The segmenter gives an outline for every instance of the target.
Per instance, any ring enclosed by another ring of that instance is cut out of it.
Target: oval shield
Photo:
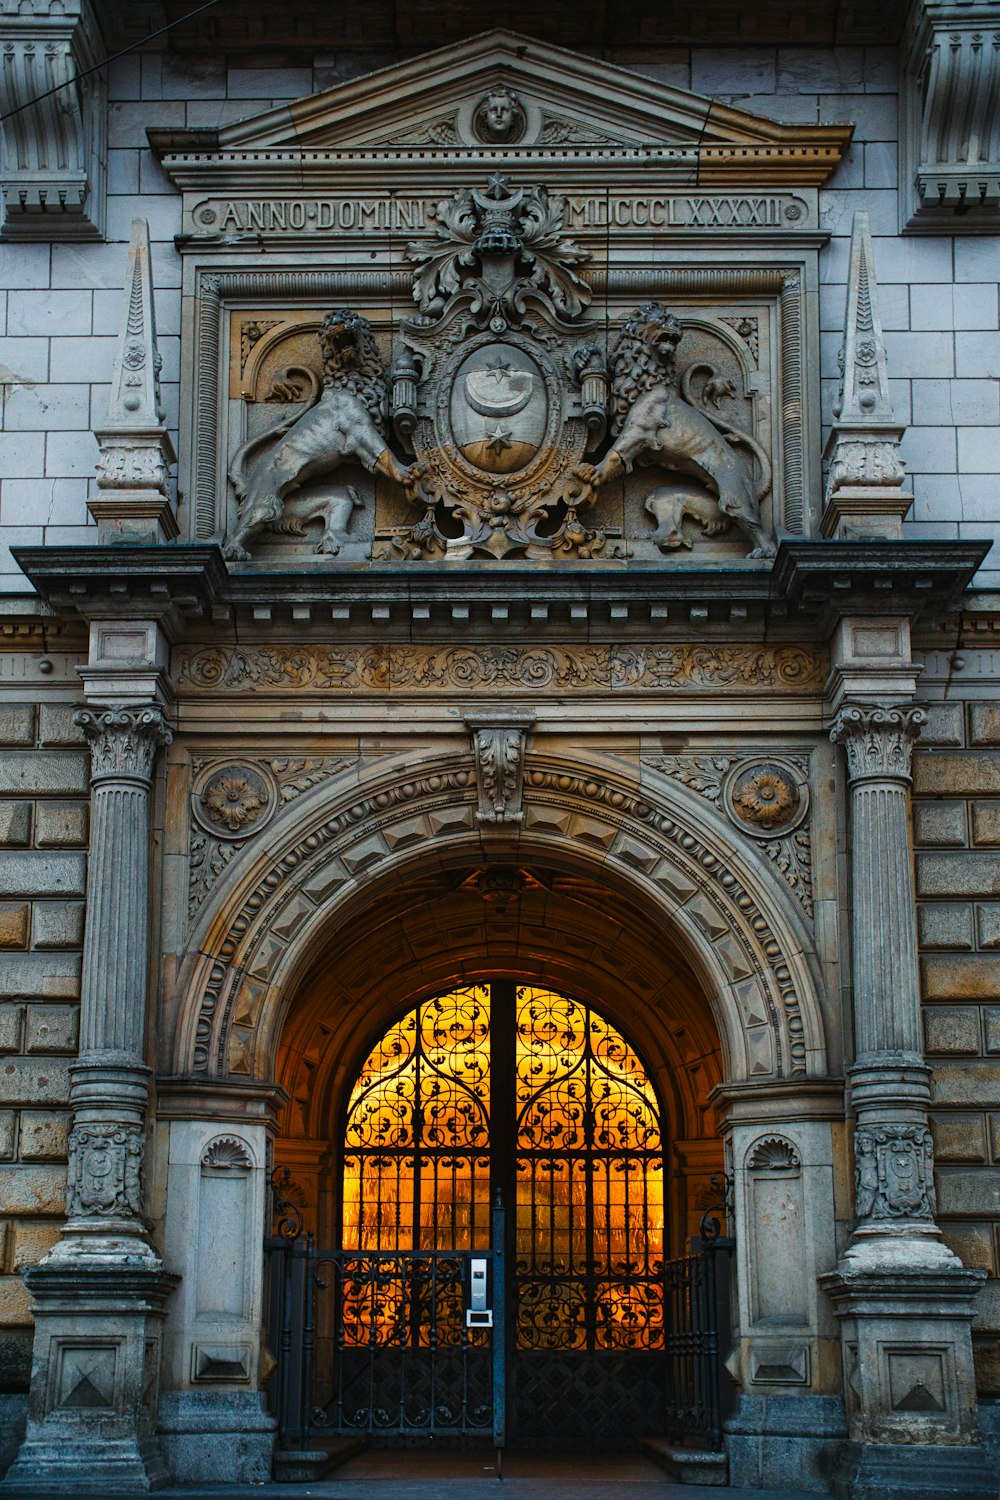
[[[494,474],[514,473],[529,464],[539,451],[545,432],[548,414],[548,401],[544,376],[538,364],[525,352],[509,344],[495,343],[476,350],[461,364],[455,376],[451,394],[450,411],[453,439],[465,458],[478,469]]]

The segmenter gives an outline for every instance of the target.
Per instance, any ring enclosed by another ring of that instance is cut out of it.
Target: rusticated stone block
[[[917,894],[923,897],[983,897],[1000,896],[1000,860],[992,853],[928,853],[917,854]]]
[[[920,745],[951,747],[961,747],[964,743],[964,720],[963,705],[959,703],[934,703],[922,705],[928,718],[920,734]]]
[[[984,1163],[988,1160],[985,1117],[980,1112],[975,1114],[935,1115],[930,1122],[934,1141],[934,1154],[936,1162],[965,1162]]]
[[[983,1396],[1000,1396],[1000,1340],[993,1339],[973,1338],[973,1349],[977,1391]]]
[[[918,753],[914,755],[914,792],[918,795],[951,796],[1000,794],[1000,753],[981,750],[960,752],[947,751]]]
[[[980,947],[985,949],[1000,948],[1000,904],[993,904],[983,903],[976,906],[977,941]]]
[[[29,1054],[75,1054],[77,1050],[79,1030],[79,1009],[75,1006],[64,1005],[60,1006],[33,1005],[28,1007],[27,1023],[25,1037],[25,1051]]]
[[[31,1324],[30,1297],[27,1287],[19,1275],[0,1275],[0,1322],[8,1327]]]
[[[61,1059],[50,1057],[41,1059],[33,1058],[8,1059],[0,1065],[0,1098],[13,1105],[67,1105],[69,1095],[69,1063]]]
[[[974,745],[1000,745],[1000,704],[994,701],[972,702],[970,720],[971,740]]]
[[[89,805],[86,801],[75,802],[42,802],[37,805],[35,824],[35,842],[38,847],[78,847],[88,845]]]
[[[65,1210],[66,1168],[44,1165],[15,1165],[7,1168],[0,1175],[0,1212],[7,1215],[30,1214],[61,1214]]]
[[[35,751],[9,753],[0,758],[0,792],[39,795],[64,795],[87,792],[89,784],[89,758],[81,752]]]
[[[931,1080],[932,1097],[935,1106],[966,1108],[1000,1109],[1000,1071],[994,1061],[952,1063],[941,1061],[934,1064]]]
[[[0,1005],[0,1052],[10,1053],[21,1051],[21,1025],[24,1007],[16,1005]]]
[[[994,1241],[991,1226],[983,1223],[949,1223],[943,1229],[943,1236],[946,1243],[968,1268],[985,1270],[991,1274],[995,1274],[996,1260]]]
[[[23,997],[28,998],[75,999],[80,995],[81,956],[71,953],[55,953],[33,952],[8,956],[0,966],[0,997],[7,999]]]
[[[1000,1331],[1000,1281],[990,1277],[981,1288],[976,1299],[973,1327],[977,1330]]]
[[[0,801],[0,846],[7,848],[28,846],[31,840],[31,822],[32,802],[24,800]]]
[[[972,804],[972,830],[973,840],[976,844],[993,846],[1000,845],[1000,800],[985,802],[976,802]]]
[[[0,949],[22,948],[26,946],[28,937],[29,907],[26,903],[0,903]]]
[[[923,904],[918,907],[918,929],[920,945],[924,948],[970,949],[974,946],[973,909],[970,903],[944,903],[940,904]]]
[[[924,1026],[925,1050],[930,1055],[977,1055],[980,1050],[979,1011],[973,1007],[938,1007],[924,1011]]]
[[[65,1161],[68,1153],[68,1137],[72,1118],[69,1112],[39,1111],[26,1110],[21,1113],[20,1134],[20,1155],[23,1160]]]
[[[85,909],[84,903],[68,902],[34,902],[32,925],[32,945],[38,949],[57,949],[78,948],[83,945]]]
[[[73,721],[78,705],[74,703],[59,704],[42,704],[39,709],[39,724],[38,733],[39,743],[45,746],[71,746],[84,745],[86,740],[82,730]]]
[[[993,1114],[988,1117],[988,1125],[991,1156],[994,1162],[1000,1162],[1000,1114]]]
[[[13,1111],[5,1110],[0,1112],[0,1159],[9,1160],[14,1156],[16,1150],[17,1134],[17,1114]]]
[[[29,1221],[16,1224],[13,1262],[15,1269],[19,1270],[38,1263],[59,1238],[60,1225],[51,1221]]]
[[[1000,958],[987,955],[926,956],[921,962],[923,997],[929,1001],[960,999],[987,1000],[1000,997]]]
[[[963,801],[934,800],[925,802],[917,801],[913,806],[915,841],[921,845],[936,847],[963,847],[967,842],[967,804]]]
[[[1000,1212],[1000,1174],[993,1171],[971,1168],[945,1167],[936,1173],[938,1211],[942,1215],[981,1218],[987,1218]]]
[[[0,745],[30,745],[34,743],[34,705],[24,705],[9,704],[0,706]]]
[[[990,1055],[1000,1054],[1000,1006],[983,1008],[984,1051]]]
[[[85,890],[86,868],[86,856],[82,853],[28,851],[8,854],[0,863],[0,896],[82,896]],[[992,894],[990,890],[980,894]]]

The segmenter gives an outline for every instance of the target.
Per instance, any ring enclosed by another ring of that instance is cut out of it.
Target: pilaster
[[[2,1489],[27,1494],[77,1493],[84,1473],[89,1486],[117,1494],[142,1494],[167,1480],[154,1436],[162,1323],[166,1299],[177,1278],[166,1273],[148,1237],[143,1211],[142,1176],[150,1070],[144,1061],[148,955],[149,795],[155,753],[171,738],[158,705],[82,709],[75,718],[91,745],[92,821],[81,998],[80,1056],[70,1069],[73,1127],[70,1135],[66,1222],[59,1242],[26,1276],[35,1303],[36,1335],[27,1435]]]
[[[995,0],[913,0],[901,40],[899,191],[901,229],[934,233],[995,233],[1000,225],[1000,4]]]
[[[0,237],[5,240],[92,240],[104,237],[106,159],[106,88],[103,71],[79,76],[106,54],[89,0],[0,0],[0,37],[3,43],[3,65],[0,69],[0,114],[17,110],[5,123],[3,161],[0,176],[6,214]]]
[[[845,748],[850,799],[852,980],[855,1062],[849,1072],[851,1104],[855,1118],[855,1220],[850,1242],[835,1270],[819,1278],[841,1322],[850,1439],[834,1478],[834,1493],[841,1497],[981,1495],[988,1471],[978,1440],[971,1334],[973,1302],[984,1273],[966,1269],[944,1244],[935,1219],[932,1141],[928,1125],[930,1071],[922,1055],[909,797],[912,750],[925,716],[899,696],[900,684],[887,661],[884,701],[842,700],[830,737]],[[909,1444],[909,1464],[899,1465],[894,1444]],[[912,1453],[913,1444],[922,1445],[919,1461]]]

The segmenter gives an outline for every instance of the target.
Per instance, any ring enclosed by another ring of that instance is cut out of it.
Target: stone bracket
[[[478,822],[486,827],[520,824],[523,818],[522,803],[526,731],[534,722],[536,715],[532,712],[509,711],[490,715],[467,716],[465,722],[472,734],[476,781],[479,797]]]
[[[1000,225],[1000,11],[993,0],[914,0],[901,42],[899,190],[901,229],[949,234],[995,232]]]
[[[5,147],[0,180],[7,214],[0,235],[3,240],[66,241],[103,239],[106,184],[106,85],[101,71],[82,79],[77,76],[106,54],[89,0],[37,0],[29,8],[3,4],[0,22],[5,64],[0,72],[0,113],[17,111],[4,127]],[[38,97],[64,83],[46,99]]]

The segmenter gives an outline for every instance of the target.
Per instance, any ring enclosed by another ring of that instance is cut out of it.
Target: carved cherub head
[[[526,126],[526,118],[523,106],[517,94],[506,86],[497,86],[486,94],[477,106],[473,118],[473,126],[475,133],[480,140],[491,143],[512,143],[522,139]]]

